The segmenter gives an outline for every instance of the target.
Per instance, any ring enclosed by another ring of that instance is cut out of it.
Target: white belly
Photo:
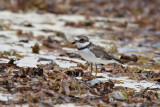
[[[79,54],[80,54],[82,58],[89,62],[92,62],[94,64],[102,64],[115,63],[115,61],[113,60],[104,60],[99,58],[95,58],[97,57],[87,48],[86,49],[80,50],[79,49]]]
[[[80,50],[79,49],[79,54],[80,54],[82,58],[89,62],[95,62],[95,59],[97,59],[94,54],[92,54],[90,50],[87,48],[86,49]]]
[[[80,50],[79,49],[79,54],[80,54],[82,58],[89,62],[92,62],[94,64],[106,64],[107,62],[107,60],[103,60],[99,58],[97,58],[87,47],[86,49]]]

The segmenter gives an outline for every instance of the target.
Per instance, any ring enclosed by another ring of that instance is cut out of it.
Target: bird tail
[[[124,64],[124,62],[118,59],[114,58],[114,60],[115,60],[121,64]]]

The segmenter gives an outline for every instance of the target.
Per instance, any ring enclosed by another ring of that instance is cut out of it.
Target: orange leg
[[[94,78],[95,80],[98,72],[97,65],[95,65],[96,67],[96,73]]]
[[[93,64],[91,62],[90,67],[91,65],[91,70],[89,79],[90,79],[92,74],[93,68]]]
[[[113,66],[115,70],[116,67],[116,63],[115,62]]]

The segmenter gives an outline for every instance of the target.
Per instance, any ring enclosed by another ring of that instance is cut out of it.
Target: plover
[[[75,37],[73,42],[71,43],[74,44],[76,43],[78,51],[79,51],[80,56],[91,64],[91,70],[90,75],[89,79],[90,78],[93,70],[93,65],[95,65],[96,67],[96,73],[94,78],[95,80],[98,71],[97,69],[97,64],[101,64],[116,63],[123,63],[118,59],[117,59],[111,55],[110,55],[106,52],[100,47],[95,45],[91,42],[89,40],[87,36],[80,35]]]

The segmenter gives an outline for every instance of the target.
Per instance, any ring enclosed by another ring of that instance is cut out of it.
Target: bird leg
[[[113,65],[114,69],[115,70],[117,66],[115,62]]]
[[[93,64],[91,62],[90,67],[91,65],[91,70],[89,78],[90,79],[92,74],[93,68]]]
[[[96,73],[94,78],[95,80],[98,72],[97,65],[95,63],[96,69]]]

